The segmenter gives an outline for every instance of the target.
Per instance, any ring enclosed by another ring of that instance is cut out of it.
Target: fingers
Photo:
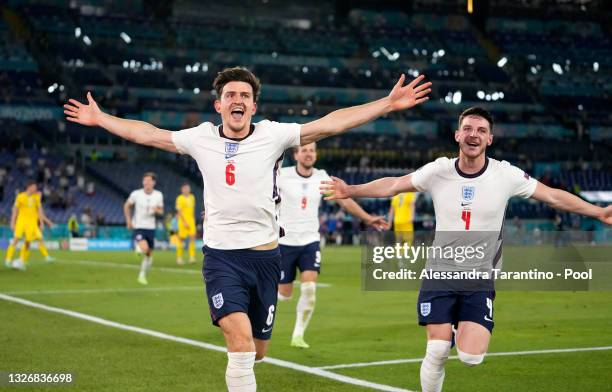
[[[87,94],[87,99],[89,104],[95,103],[95,102],[90,91],[88,91]]]
[[[80,107],[85,106],[83,104],[78,101],[74,99],[69,99],[69,103],[70,103],[77,107],[78,108],[82,108]]]
[[[405,81],[405,74],[402,73],[397,83],[396,82],[396,86],[401,86],[399,87],[403,86],[403,85]]]
[[[413,88],[426,77],[422,74],[420,75],[409,83],[408,86],[408,87]]]
[[[418,92],[415,94],[415,98],[421,98],[427,95],[431,92],[431,89],[426,89],[428,90],[425,90]]]
[[[432,82],[429,82],[422,84],[415,87],[414,90],[415,92],[419,92],[423,90],[428,89],[432,86]]]
[[[79,120],[75,117],[66,117],[66,120],[73,122],[77,122],[78,124]]]
[[[423,97],[425,98],[420,98],[415,100],[415,105],[421,104],[429,100],[429,97]]]

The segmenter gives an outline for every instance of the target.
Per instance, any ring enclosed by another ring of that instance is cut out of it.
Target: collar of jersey
[[[250,125],[250,130],[248,134],[245,137],[241,138],[232,138],[225,135],[223,131],[223,126],[222,123],[219,127],[219,133],[220,137],[231,140],[236,141],[240,141],[244,140],[253,134],[255,127],[254,123]]]
[[[459,167],[459,159],[458,157],[455,161],[455,167],[456,171],[461,177],[468,178],[474,178],[478,177],[483,174],[486,170],[488,166],[489,161],[488,157],[485,156],[485,163],[481,169],[478,172],[471,174],[466,173],[462,171]]]
[[[297,168],[297,164],[295,167],[296,174],[301,177],[304,178],[308,178],[312,177],[312,176],[314,173],[314,167],[310,175],[309,176],[305,176],[300,173],[299,172]]]

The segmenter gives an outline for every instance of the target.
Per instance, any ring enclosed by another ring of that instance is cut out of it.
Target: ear
[[[221,104],[220,99],[219,101],[218,99],[214,101],[214,107],[217,113],[221,113]]]
[[[458,129],[456,131],[455,129],[454,138],[457,143],[458,142],[460,141],[460,133]]]
[[[257,109],[257,103],[255,102],[254,101],[253,106],[252,113],[250,114],[254,115],[256,113]]]
[[[487,146],[490,146],[492,144],[493,140],[493,136],[494,135],[490,134],[487,141]]]

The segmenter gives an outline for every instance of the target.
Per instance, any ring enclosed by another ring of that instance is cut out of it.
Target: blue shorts
[[[281,266],[281,275],[280,284],[291,283],[294,281],[296,274],[296,268],[299,268],[300,272],[308,270],[316,271],[320,274],[320,265],[321,259],[320,246],[320,242],[317,241],[303,246],[294,246],[280,245],[280,250],[282,259]]]
[[[134,229],[133,234],[133,239],[137,242],[144,240],[146,241],[148,245],[150,250],[153,250],[154,248],[155,229]]]
[[[280,253],[279,248],[261,251],[245,249],[233,250],[223,250],[215,249],[204,246],[204,265],[202,270],[204,278],[212,323],[216,326],[222,317],[235,312],[242,312],[247,314],[251,323],[253,336],[258,339],[267,340],[271,337],[277,302],[278,285],[280,277]]]
[[[419,325],[451,323],[456,327],[460,321],[471,321],[486,327],[491,334],[494,326],[493,315],[493,302],[495,298],[495,291],[474,291],[470,292],[462,291],[431,291],[421,290],[418,297],[417,309]]]

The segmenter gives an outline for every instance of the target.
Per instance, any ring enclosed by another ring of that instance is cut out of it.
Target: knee
[[[289,290],[285,290],[281,292],[281,290],[279,290],[278,293],[278,300],[281,301],[287,301],[291,300],[292,296],[292,292]]]
[[[267,348],[257,348],[256,354],[255,358],[256,362],[261,362],[264,358],[267,352]]]
[[[485,353],[479,354],[470,354],[462,351],[458,348],[457,347],[457,352],[459,360],[468,366],[474,366],[478,365],[483,362],[485,355]]]

